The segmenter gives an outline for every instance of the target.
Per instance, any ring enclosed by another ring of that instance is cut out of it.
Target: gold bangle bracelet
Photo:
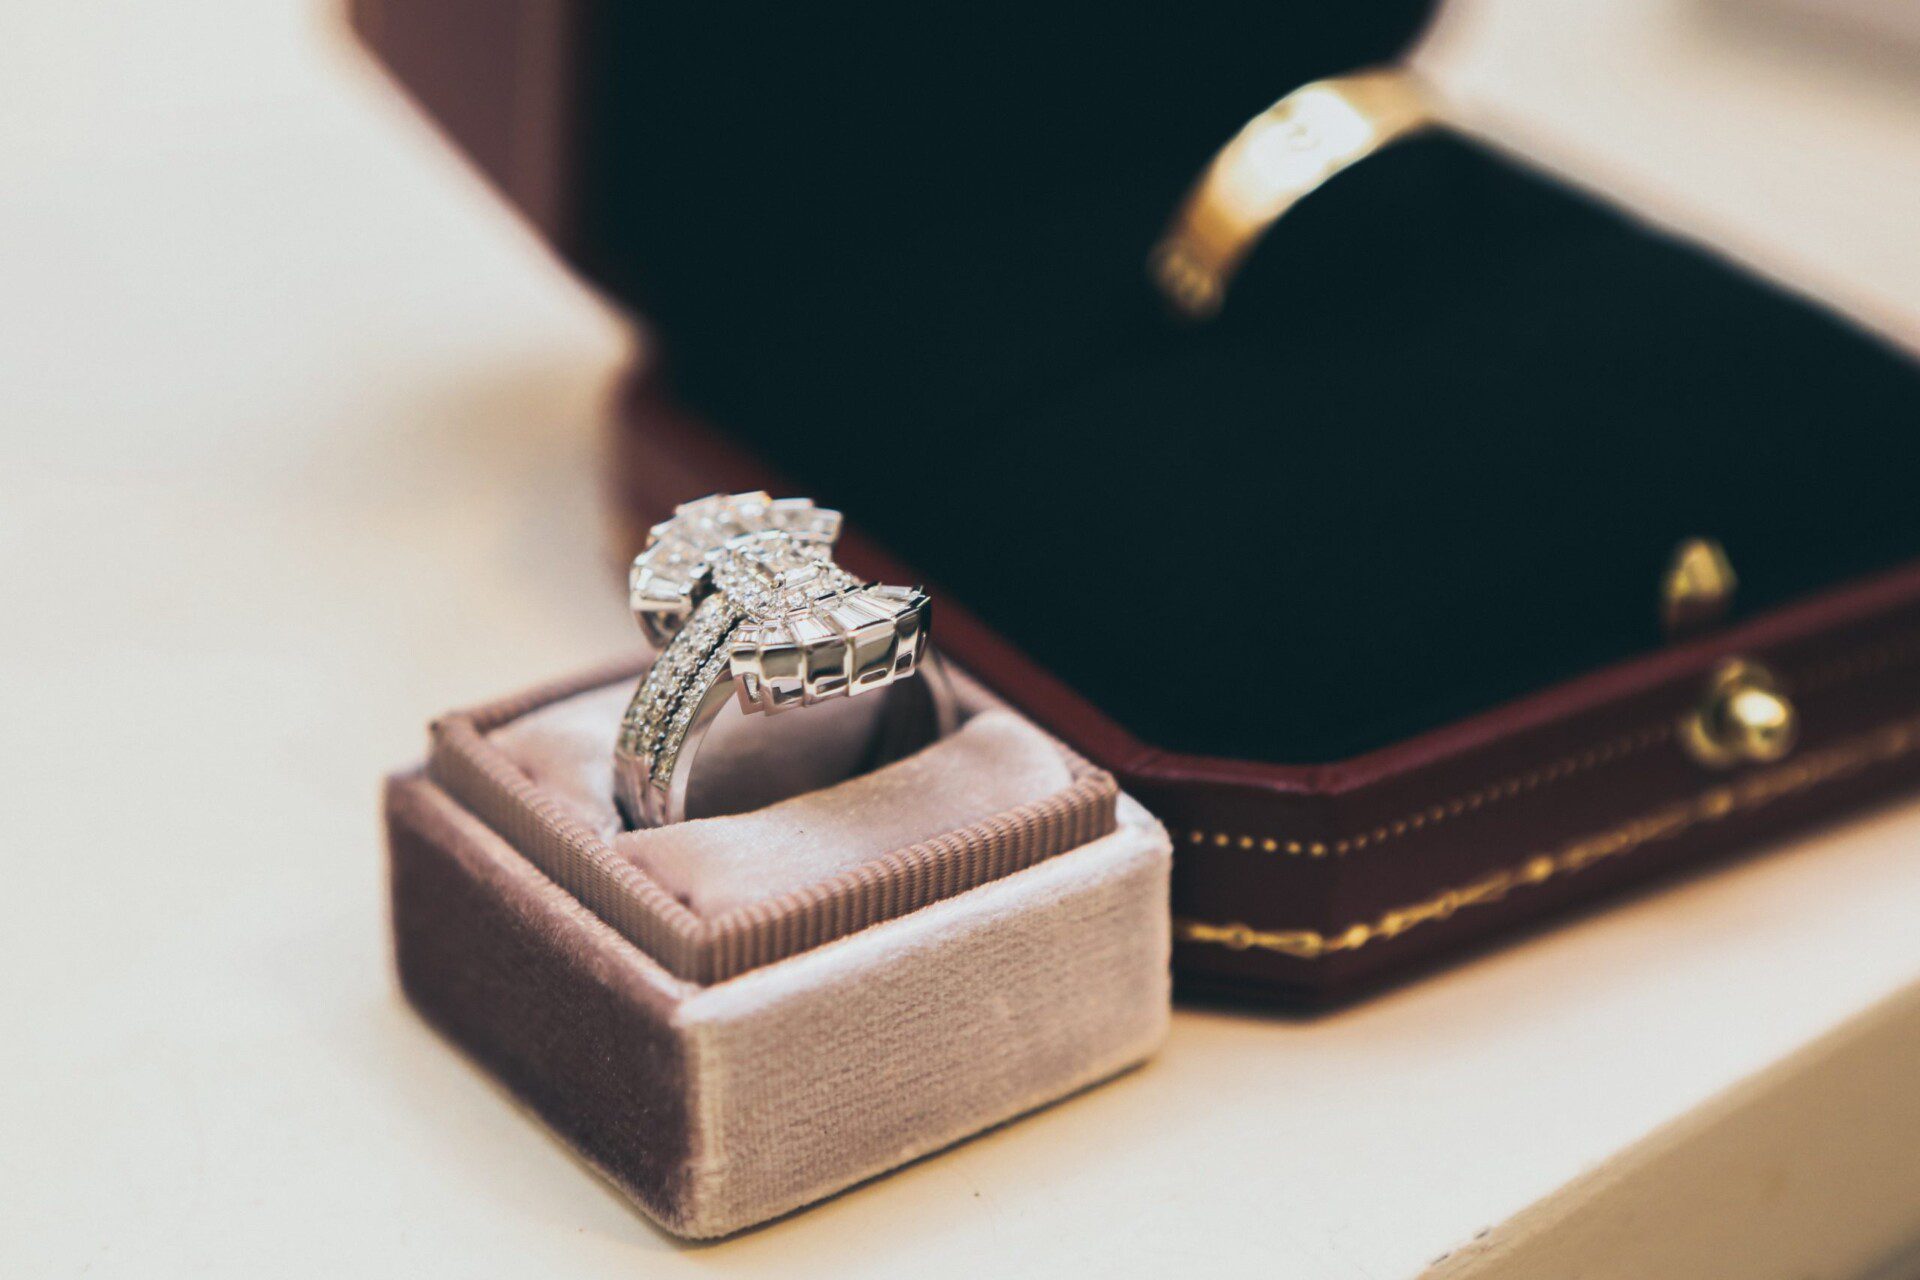
[[[1394,66],[1314,81],[1288,94],[1245,125],[1212,159],[1153,251],[1148,265],[1153,279],[1176,312],[1196,320],[1218,312],[1234,273],[1270,226],[1293,205],[1342,170],[1396,140],[1435,122],[1431,96],[1413,72]]]

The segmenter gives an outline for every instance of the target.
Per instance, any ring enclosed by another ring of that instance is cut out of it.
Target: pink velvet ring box
[[[401,986],[417,1010],[664,1228],[689,1238],[725,1235],[793,1210],[1121,1072],[1147,1058],[1165,1035],[1169,1000],[1168,839],[1163,829],[1104,774],[963,679],[961,728],[904,760],[756,809],[644,831],[624,831],[612,798],[611,753],[620,713],[642,667],[587,676],[436,722],[426,769],[394,777],[386,790],[393,924]],[[722,777],[759,771],[749,745],[707,749],[699,766]],[[843,751],[859,730],[823,720],[815,754]]]

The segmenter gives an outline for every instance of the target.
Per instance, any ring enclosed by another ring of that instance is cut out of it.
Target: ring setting
[[[841,529],[841,514],[803,498],[773,499],[763,492],[710,496],[678,507],[670,519],[654,527],[630,574],[629,598],[638,623],[660,652],[623,717],[615,754],[616,793],[630,823],[654,827],[684,820],[691,761],[712,721],[730,699],[746,713],[769,715],[876,692],[921,674],[936,735],[951,726],[951,701],[930,656],[931,600],[917,588],[868,583],[836,564],[831,555]]]

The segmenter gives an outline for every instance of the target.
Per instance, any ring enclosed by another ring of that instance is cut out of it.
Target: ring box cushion
[[[1913,710],[1912,612],[1920,603],[1920,460],[1903,442],[1920,414],[1920,380],[1908,358],[1829,312],[1459,131],[1444,128],[1395,144],[1338,175],[1284,216],[1248,260],[1219,318],[1180,324],[1148,289],[1143,261],[1186,186],[1243,121],[1304,81],[1388,60],[1411,44],[1430,5],[1312,6],[1247,2],[1187,15],[1103,13],[1097,25],[1062,7],[881,20],[575,3],[542,44],[497,28],[535,110],[512,110],[516,126],[546,129],[548,167],[494,170],[587,277],[648,321],[657,340],[632,380],[617,438],[614,491],[635,534],[681,499],[769,484],[849,511],[848,563],[936,591],[943,648],[1144,800],[1179,833],[1177,967],[1192,980],[1296,999],[1335,999],[1597,894],[1773,834],[1791,813],[1836,814],[1919,774],[1905,757],[1625,852],[1592,871],[1485,891],[1556,851],[1601,841],[1761,770],[1703,771],[1670,732],[1724,659],[1754,658],[1780,670],[1802,710],[1801,754],[1852,747]],[[486,139],[491,128],[434,87],[457,59],[427,35],[462,11],[439,0],[361,0],[362,31],[460,138]],[[1659,631],[1660,573],[1681,538],[1723,542],[1741,582],[1721,629],[1675,644]]]
[[[650,829],[625,830],[603,778],[632,689],[619,682],[578,694],[518,717],[489,734],[490,742],[537,786],[552,793],[616,852],[699,917],[712,918],[806,890],[942,836],[965,832],[1004,813],[1060,812],[1065,841],[1082,843],[1110,820],[1114,794],[1110,778],[1062,752],[1058,744],[1009,710],[988,707],[970,716],[950,738],[886,767],[854,777],[852,766],[841,770],[842,783],[714,820],[693,820]],[[786,735],[750,731],[770,727],[767,717],[755,717],[739,735],[712,735],[696,767],[727,782],[747,774],[780,773],[781,761],[762,748],[762,738],[784,745],[785,755],[855,759],[822,734]],[[827,718],[815,711],[771,722],[803,731],[822,719],[830,736],[856,740],[874,717]],[[836,705],[860,711],[876,708],[881,699],[863,696]]]
[[[1146,1058],[1166,1032],[1168,843],[1161,828],[1099,772],[973,691],[961,731],[911,757],[772,810],[686,823],[686,847],[669,850],[668,831],[620,833],[611,829],[611,735],[634,672],[602,673],[439,722],[427,770],[394,778],[387,795],[396,953],[404,990],[418,1009],[662,1225],[683,1236],[720,1236],[781,1214],[1107,1077]]]

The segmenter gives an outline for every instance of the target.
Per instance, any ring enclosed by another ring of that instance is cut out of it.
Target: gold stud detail
[[[1679,544],[1661,583],[1661,624],[1668,638],[1679,638],[1705,630],[1723,620],[1731,609],[1738,579],[1722,545],[1710,538],[1690,538]]]
[[[1798,715],[1773,673],[1759,664],[1744,660],[1732,660],[1715,671],[1698,706],[1681,718],[1678,735],[1685,748],[1697,762],[1715,769],[1782,760],[1792,748],[1798,733]]]

